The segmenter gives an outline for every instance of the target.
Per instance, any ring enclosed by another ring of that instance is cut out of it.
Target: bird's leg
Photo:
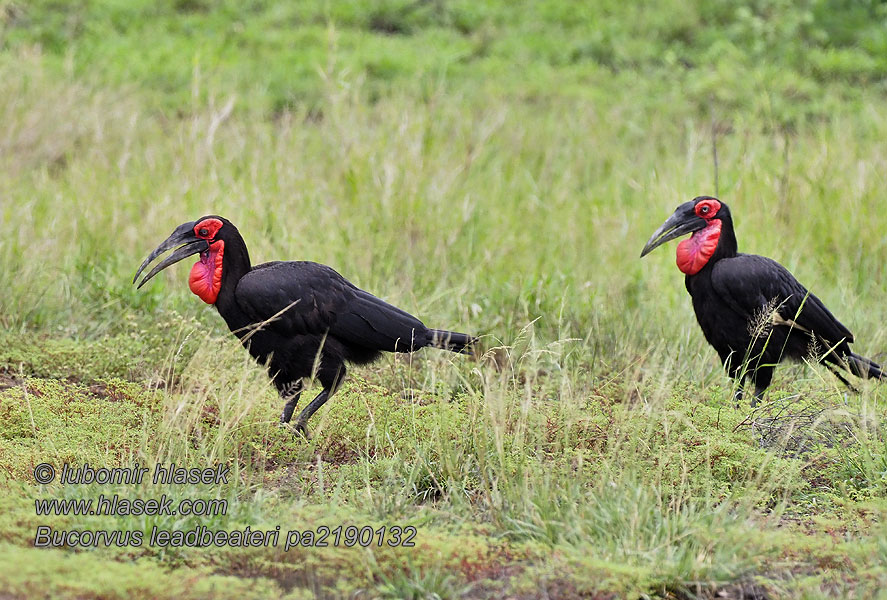
[[[321,408],[326,401],[336,392],[341,382],[344,378],[346,370],[344,366],[340,365],[338,369],[332,370],[322,370],[318,375],[324,388],[302,411],[297,418],[295,426],[296,431],[300,432],[305,438],[309,438],[307,427],[307,422],[314,413]]]
[[[729,371],[729,369],[728,372],[735,382],[736,388],[734,395],[735,408],[740,409],[740,404],[744,396],[745,377],[743,373],[738,370]]]
[[[289,398],[284,406],[282,414],[280,420],[281,424],[287,424],[291,419],[292,415],[300,397],[300,394],[296,394],[296,395]]]
[[[735,408],[740,408],[740,404],[742,400],[744,395],[743,383],[744,382],[740,381],[736,390],[734,394]]]
[[[756,386],[755,392],[750,404],[753,409],[757,406],[758,403],[763,401],[763,397],[765,392],[765,389]]]
[[[754,375],[755,391],[754,396],[751,402],[751,408],[755,408],[759,402],[763,401],[763,397],[766,389],[770,385],[774,371],[774,367],[762,367],[755,371]]]
[[[307,427],[307,422],[310,418],[332,395],[329,389],[324,389],[304,408],[297,418],[295,425],[295,430],[303,435],[306,439],[309,438]]]
[[[279,390],[280,397],[286,401],[280,420],[281,424],[286,424],[290,421],[295,408],[300,398],[301,393],[303,389],[303,382],[300,378],[299,380],[289,382],[283,385]]]

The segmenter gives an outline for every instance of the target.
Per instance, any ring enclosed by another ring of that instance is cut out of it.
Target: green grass
[[[764,593],[773,598],[876,597],[887,583],[885,388],[869,382],[850,395],[823,368],[783,365],[762,408],[735,410],[732,386],[699,330],[669,245],[640,261],[639,249],[679,202],[715,191],[712,140],[718,145],[718,195],[731,206],[741,249],[781,261],[857,335],[855,350],[882,362],[887,345],[885,169],[885,13],[881,5],[834,0],[662,3],[335,2],[0,2],[0,408],[0,587],[9,597],[155,598],[159,597],[564,598],[691,598]],[[130,282],[141,260],[180,223],[213,212],[230,218],[244,235],[253,260],[308,259],[331,265],[355,283],[439,326],[480,333],[486,354],[476,360],[426,351],[353,371],[340,393],[313,418],[310,443],[277,428],[280,403],[265,374],[235,342],[214,310],[188,293],[183,266],[169,269],[139,291]],[[354,525],[417,527],[416,548],[33,548],[36,526],[60,529],[252,528],[285,530]],[[126,466],[135,462],[232,467],[228,485],[37,486],[31,472],[39,462]],[[110,495],[225,499],[230,507],[225,517],[36,516],[36,498]]]

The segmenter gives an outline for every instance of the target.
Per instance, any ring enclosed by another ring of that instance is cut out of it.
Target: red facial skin
[[[694,210],[697,216],[706,220],[707,224],[705,228],[695,232],[687,239],[680,242],[677,248],[677,257],[676,262],[679,269],[687,275],[693,275],[699,272],[707,263],[716,250],[721,231],[722,222],[715,217],[721,206],[720,202],[713,200],[703,200],[696,205]]]
[[[208,241],[212,240],[223,225],[221,220],[213,218],[208,218],[194,225],[194,231],[195,235],[200,238]]]
[[[195,235],[210,242],[208,250],[201,253],[200,260],[193,265],[189,277],[189,287],[192,292],[208,304],[214,304],[220,291],[223,267],[224,244],[223,240],[212,241],[214,237],[223,224],[219,219],[206,219],[194,226]]]

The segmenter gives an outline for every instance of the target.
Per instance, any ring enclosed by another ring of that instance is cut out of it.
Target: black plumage
[[[309,261],[275,261],[252,266],[245,243],[235,226],[224,218],[212,215],[182,225],[145,260],[135,277],[155,258],[168,249],[179,247],[176,252],[154,268],[141,282],[140,286],[162,269],[192,254],[201,253],[201,260],[192,267],[191,289],[207,302],[213,303],[228,326],[259,363],[268,365],[270,375],[281,397],[287,401],[280,422],[288,424],[301,393],[303,379],[315,375],[324,389],[297,417],[296,428],[304,433],[308,419],[333,395],[346,374],[346,362],[357,365],[367,364],[379,358],[382,352],[411,352],[428,346],[468,354],[476,339],[466,334],[427,328],[419,319],[355,286],[330,267]]]
[[[840,368],[860,377],[884,378],[880,365],[851,351],[854,336],[829,310],[818,297],[811,293],[784,267],[772,259],[738,252],[731,213],[727,205],[712,197],[702,196],[680,206],[647,243],[641,256],[667,241],[692,232],[692,238],[682,241],[678,249],[678,266],[686,274],[685,285],[692,299],[695,314],[706,339],[715,348],[729,375],[739,381],[737,399],[742,397],[743,382],[747,377],[755,383],[754,406],[770,385],[775,365],[785,359],[822,361],[844,384],[850,384],[834,367]]]

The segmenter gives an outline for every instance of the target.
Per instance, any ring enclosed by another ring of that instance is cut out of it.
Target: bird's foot
[[[741,406],[741,402],[743,398],[743,391],[744,390],[740,389],[735,392],[734,396],[735,408],[740,410]]]
[[[752,399],[750,404],[752,409],[755,409],[758,405],[758,404],[763,402],[764,396],[764,390],[757,390]]]
[[[310,441],[311,437],[309,432],[305,423],[300,420],[298,420],[294,427],[295,433],[302,436],[306,441]]]
[[[279,428],[288,430],[292,433],[294,437],[300,437],[308,441],[312,439],[305,423],[298,421],[296,423],[292,424],[281,421],[278,426]]]

